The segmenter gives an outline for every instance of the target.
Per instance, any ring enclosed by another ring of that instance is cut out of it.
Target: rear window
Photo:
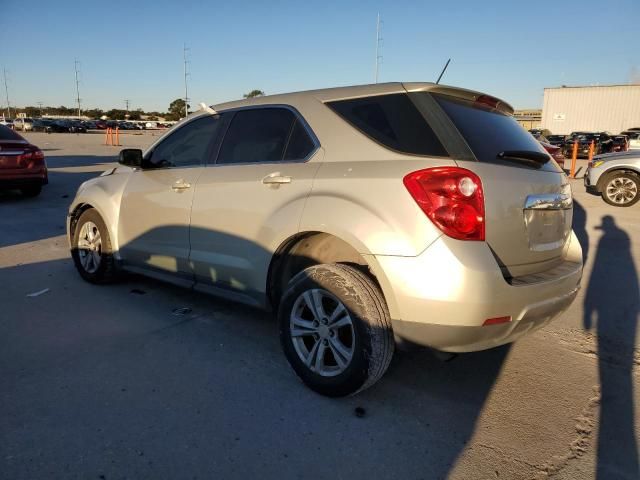
[[[13,130],[3,125],[0,125],[0,140],[23,140],[23,139],[20,135],[16,134]]]
[[[503,151],[528,151],[546,153],[538,141],[530,134],[511,116],[485,105],[442,94],[432,94],[435,99],[452,121],[469,146],[478,161],[490,163],[506,163],[496,157]],[[551,162],[547,162],[544,167],[548,166]],[[511,166],[510,162],[505,162]]]
[[[387,95],[337,101],[327,103],[337,114],[361,132],[380,144],[392,150],[409,154],[431,156],[449,156],[444,147],[426,121],[406,94],[392,94]]]

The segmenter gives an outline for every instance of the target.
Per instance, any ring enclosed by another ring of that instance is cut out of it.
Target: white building
[[[549,130],[554,134],[568,134],[573,131],[606,131],[616,134],[629,128],[640,127],[640,85],[609,85],[607,86],[572,87],[545,88],[541,127]]]

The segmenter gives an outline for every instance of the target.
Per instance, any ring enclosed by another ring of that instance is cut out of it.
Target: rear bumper
[[[569,307],[579,291],[582,272],[582,249],[573,233],[565,253],[565,261],[560,267],[510,284],[504,277],[487,244],[483,242],[464,242],[441,237],[418,257],[375,257],[386,277],[383,287],[387,296],[391,294],[398,318],[393,319],[394,333],[402,339],[448,352],[464,352],[482,350],[514,341],[523,335],[545,325]],[[511,317],[511,322],[483,327],[485,320],[498,317]]]
[[[6,174],[0,171],[0,188],[5,189],[11,189],[34,185],[44,185],[48,184],[48,174],[46,169],[35,171],[30,171],[19,173]]]

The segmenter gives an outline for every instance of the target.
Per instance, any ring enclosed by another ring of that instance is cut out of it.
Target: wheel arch
[[[359,253],[353,244],[331,233],[320,231],[304,231],[291,236],[281,243],[273,255],[268,269],[266,290],[268,300],[273,308],[276,309],[290,279],[304,269],[314,265],[330,263],[341,263],[356,266],[373,280],[380,287],[392,319],[396,317],[397,309],[389,283],[374,255],[367,253]]]
[[[597,184],[597,190],[602,193],[605,184],[611,176],[620,173],[629,173],[634,175],[640,177],[640,169],[636,169],[628,166],[615,166],[602,173],[599,178]]]

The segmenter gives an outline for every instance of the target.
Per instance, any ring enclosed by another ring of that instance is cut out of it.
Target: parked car
[[[32,118],[26,117],[24,118],[18,118],[14,119],[13,124],[15,130],[26,131],[31,131],[33,128],[33,124],[34,120]]]
[[[241,100],[198,111],[176,125],[146,150],[122,149],[118,167],[81,185],[68,211],[67,229],[72,256],[80,276],[91,283],[112,282],[120,271],[137,272],[276,311],[282,348],[293,370],[311,389],[328,396],[350,395],[372,385],[384,374],[393,354],[396,338],[450,352],[476,351],[507,343],[543,326],[568,307],[578,293],[582,271],[582,249],[571,229],[572,197],[567,177],[536,140],[514,120],[512,106],[493,97],[468,90],[428,83],[392,83],[312,91]]]
[[[82,123],[87,130],[93,129],[92,130],[98,129],[97,128],[97,123],[94,121],[88,120],[90,121],[83,121]]]
[[[562,152],[562,148],[558,146],[553,145],[543,140],[539,140],[540,143],[547,152],[551,155],[561,168],[564,168],[565,160],[566,158]],[[544,136],[540,138],[545,138]]]
[[[613,140],[607,132],[572,132],[567,138],[564,144],[563,153],[567,158],[571,158],[572,156],[574,142],[578,142],[578,150],[577,154],[578,158],[588,158],[591,143],[594,142],[594,155],[613,152]]]
[[[550,135],[546,136],[547,141],[552,145],[560,147],[563,147],[566,139],[566,135]]]
[[[640,150],[640,132],[636,132],[632,131],[627,134],[628,140],[628,150]]]
[[[4,190],[17,189],[21,191],[24,196],[35,197],[41,192],[42,186],[48,184],[48,174],[44,154],[37,146],[33,145],[10,128],[0,124],[0,188]]]
[[[0,124],[12,129],[14,128],[13,124],[13,120],[9,118],[4,118],[4,117],[0,119]]]
[[[635,204],[640,198],[638,192],[640,188],[640,151],[629,151],[596,156],[588,167],[584,177],[584,183],[587,191],[600,195],[605,202],[613,206],[628,207]]]
[[[552,134],[550,130],[546,129],[534,128],[536,129],[529,129],[528,132],[535,136],[539,136],[541,135],[547,137]]]
[[[50,133],[51,131],[51,125],[53,121],[46,119],[35,119],[32,126],[32,130],[36,132],[45,132]]]
[[[96,124],[96,128],[99,129],[103,130],[108,128],[107,122],[103,120],[98,120],[94,123]]]
[[[158,126],[157,122],[148,122],[145,124],[145,128],[148,129],[154,129],[158,128]]]
[[[628,142],[629,140],[627,135],[616,135],[611,137],[613,142],[612,152],[619,152],[628,150]]]
[[[72,133],[86,133],[87,129],[83,122],[82,122],[78,120],[72,120],[68,121],[69,128],[69,132]]]

